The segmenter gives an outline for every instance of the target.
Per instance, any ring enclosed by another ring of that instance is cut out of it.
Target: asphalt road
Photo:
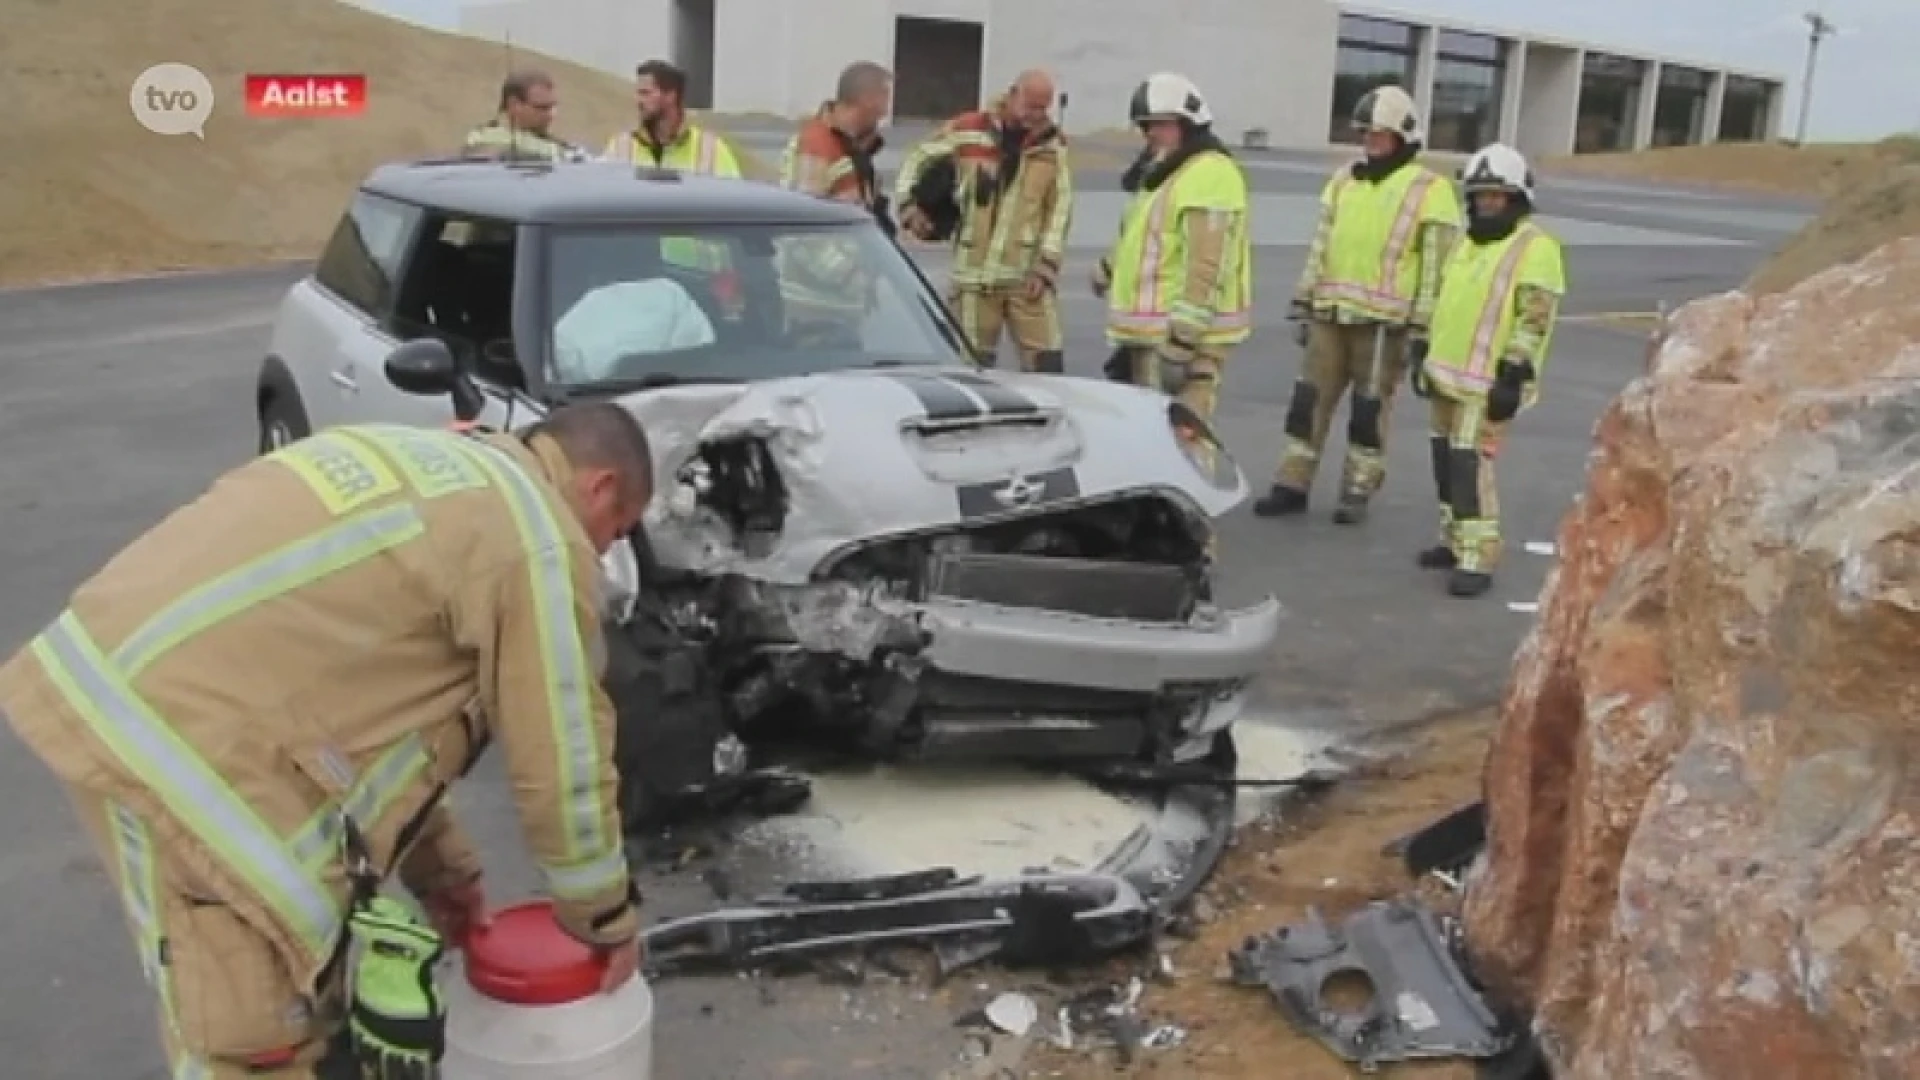
[[[251,389],[273,306],[292,273],[271,271],[0,294],[0,561],[8,600],[0,609],[0,653],[12,652],[60,608],[68,590],[125,542],[252,452]],[[1390,477],[1367,526],[1339,528],[1327,520],[1328,475],[1310,517],[1276,524],[1238,512],[1226,523],[1223,544],[1231,592],[1273,591],[1285,601],[1292,619],[1265,685],[1269,721],[1359,732],[1406,722],[1435,709],[1492,700],[1529,615],[1510,606],[1532,601],[1552,560],[1526,547],[1547,539],[1578,487],[1595,415],[1642,363],[1638,336],[1574,322],[1562,329],[1542,405],[1519,422],[1501,469],[1512,555],[1490,596],[1455,601],[1410,563],[1436,522],[1418,401],[1407,396],[1393,418]],[[160,1078],[151,1013],[114,899],[43,768],[0,728],[0,812],[13,838],[0,852],[0,1036],[11,1076]],[[658,1075],[675,1080],[934,1076],[954,1060],[953,1006],[911,988],[842,990],[799,980],[763,992],[742,980],[676,981],[662,988]],[[1796,206],[1548,179],[1542,199],[1550,223],[1570,238],[1571,313],[1647,310],[1734,285],[1797,224]],[[1234,357],[1220,423],[1252,480],[1263,486],[1280,443],[1280,417],[1298,361],[1278,305],[1297,271],[1308,213],[1324,169],[1316,157],[1264,155],[1248,159],[1261,198],[1257,282],[1265,303],[1257,336]],[[1087,175],[1066,305],[1071,372],[1095,376],[1102,356],[1098,306],[1079,286],[1099,244],[1111,235],[1112,178]],[[488,851],[495,893],[512,897],[533,888],[498,775],[479,777],[460,793],[461,813]],[[655,892],[659,911],[708,902],[683,884]]]

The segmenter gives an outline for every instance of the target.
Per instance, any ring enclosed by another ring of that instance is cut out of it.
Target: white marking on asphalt
[[[1524,546],[1528,553],[1541,556],[1552,556],[1556,554],[1556,546],[1554,542],[1548,541],[1527,541]]]
[[[1510,601],[1507,606],[1510,611],[1517,613],[1529,614],[1538,613],[1538,602],[1527,601]]]

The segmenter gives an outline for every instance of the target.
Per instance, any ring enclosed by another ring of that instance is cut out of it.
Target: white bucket
[[[559,929],[546,902],[511,907],[494,915],[489,926],[474,933],[462,950],[462,976],[450,980],[444,991],[447,1008],[447,1046],[440,1073],[444,1080],[651,1080],[654,1004],[649,986],[638,974],[617,992],[603,993],[597,988],[604,965],[592,952]]]

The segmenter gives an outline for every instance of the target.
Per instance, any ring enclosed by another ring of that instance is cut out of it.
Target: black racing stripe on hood
[[[883,372],[885,377],[899,384],[917,397],[927,419],[941,421],[974,419],[984,414],[979,400],[965,389],[928,372],[893,370]]]
[[[972,371],[942,372],[941,377],[950,382],[956,383],[971,391],[984,401],[990,415],[1000,416],[1033,414],[1039,412],[1039,405],[1022,393],[983,374]]]

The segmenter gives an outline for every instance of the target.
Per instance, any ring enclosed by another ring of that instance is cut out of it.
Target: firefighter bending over
[[[1250,337],[1252,294],[1247,185],[1244,173],[1212,130],[1213,114],[1198,88],[1183,75],[1159,72],[1141,84],[1130,101],[1130,118],[1145,136],[1146,148],[1122,182],[1133,197],[1123,213],[1120,238],[1095,270],[1094,291],[1108,300],[1107,339],[1116,350],[1108,365],[1108,375],[1174,393],[1204,419],[1212,416],[1230,350]]]
[[[894,192],[903,228],[924,241],[946,239],[942,226],[950,226],[954,250],[949,300],[980,364],[994,367],[1003,326],[1014,340],[1023,370],[1063,373],[1062,328],[1055,294],[1072,213],[1073,192],[1065,137],[1050,120],[1056,90],[1049,74],[1035,70],[1021,74],[1007,92],[984,108],[959,115],[911,152],[901,167]],[[957,225],[942,220],[957,214]]]
[[[835,97],[804,122],[783,151],[780,182],[785,188],[864,207],[890,235],[895,229],[887,198],[879,189],[875,158],[885,146],[879,130],[890,108],[893,80],[890,71],[871,62],[857,62],[844,69],[838,79]],[[783,240],[777,260],[791,339],[798,344],[812,343],[847,348],[858,347],[861,327],[869,307],[871,282],[856,244],[835,239],[801,237]]]
[[[1494,143],[1475,154],[1463,170],[1463,187],[1469,201],[1467,237],[1450,254],[1433,319],[1431,338],[1416,337],[1410,344],[1414,392],[1430,400],[1432,469],[1440,504],[1442,542],[1420,553],[1416,562],[1423,568],[1449,571],[1449,593],[1464,598],[1487,592],[1501,551],[1494,463],[1511,420],[1536,401],[1566,281],[1561,243],[1533,221],[1534,181],[1523,155],[1509,147]]]
[[[553,78],[543,71],[529,69],[512,73],[503,81],[494,119],[468,132],[462,150],[468,156],[514,161],[576,162],[590,160],[586,150],[552,135],[552,124],[559,104]]]
[[[1362,95],[1352,119],[1363,140],[1365,157],[1336,173],[1322,191],[1322,212],[1290,310],[1306,355],[1285,417],[1286,442],[1270,492],[1255,502],[1254,513],[1271,517],[1303,512],[1341,398],[1351,389],[1345,465],[1334,520],[1344,525],[1364,522],[1369,501],[1384,482],[1386,446],[1395,391],[1405,369],[1407,340],[1426,331],[1440,285],[1441,269],[1461,224],[1458,198],[1451,182],[1416,161],[1424,139],[1413,100],[1399,87],[1383,86]]]
[[[525,436],[479,436],[388,426],[335,427],[241,466],[129,546],[75,592],[65,612],[0,669],[0,704],[21,740],[53,769],[120,891],[146,977],[161,1006],[162,1034],[175,1078],[314,1077],[321,1057],[348,1052],[373,1077],[432,1075],[444,1015],[427,969],[396,980],[395,964],[428,965],[483,913],[479,861],[442,798],[495,736],[502,742],[522,828],[564,931],[608,955],[608,989],[624,983],[640,960],[638,897],[628,871],[617,812],[613,709],[600,686],[600,554],[636,527],[652,490],[649,448],[635,420],[614,404],[559,408]],[[432,926],[377,893],[390,871],[422,901]],[[352,987],[342,986],[348,952],[364,955]],[[384,943],[379,964],[364,963],[366,948]]]

